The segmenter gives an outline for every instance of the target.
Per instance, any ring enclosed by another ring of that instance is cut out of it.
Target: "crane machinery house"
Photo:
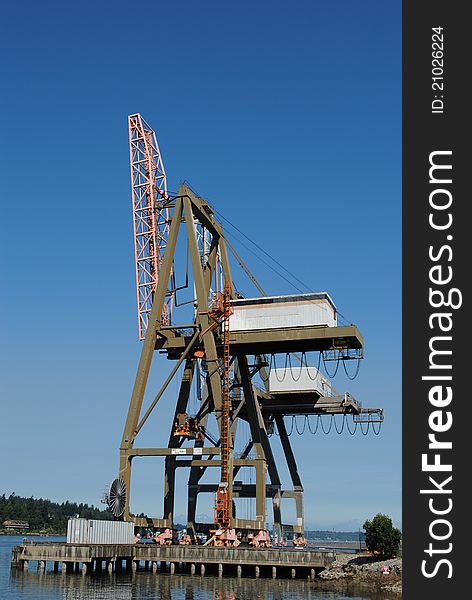
[[[336,307],[329,295],[325,292],[304,294],[277,296],[232,300],[231,305],[233,313],[230,318],[230,331],[260,330],[307,326],[336,327],[337,323]]]

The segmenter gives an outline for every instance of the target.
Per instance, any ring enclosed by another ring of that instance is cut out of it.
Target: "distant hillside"
[[[359,535],[361,541],[365,541],[365,531],[357,532],[340,532],[331,530],[327,531],[313,530],[315,531],[305,531],[305,535],[309,540],[326,541],[335,540],[333,541],[355,542],[359,542]]]
[[[13,493],[9,496],[3,494],[0,498],[0,532],[2,528],[2,523],[7,520],[27,521],[29,525],[29,530],[33,532],[65,533],[67,529],[67,520],[77,514],[83,518],[104,520],[113,519],[112,513],[108,510],[102,510],[92,505],[67,501],[59,503],[44,499],[29,498],[18,496]],[[350,542],[358,542],[360,534],[361,542],[365,540],[365,532],[345,532],[313,530],[304,532],[308,540],[325,541],[332,540]],[[182,525],[176,525],[177,530],[185,527]],[[143,513],[138,516],[145,516]]]
[[[64,533],[67,529],[67,520],[77,514],[81,517],[86,518],[104,520],[114,518],[109,510],[102,510],[90,505],[82,503],[76,503],[67,501],[60,504],[46,499],[39,499],[20,497],[13,493],[7,497],[4,493],[0,498],[0,531],[2,528],[2,523],[6,520],[12,520],[27,521],[29,524],[29,530],[37,532],[42,531],[53,533]]]

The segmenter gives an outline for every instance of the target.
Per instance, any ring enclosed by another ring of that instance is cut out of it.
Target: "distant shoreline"
[[[66,532],[50,532],[48,533],[31,531],[23,532],[0,531],[0,536],[7,536],[12,537],[10,536],[23,537],[33,536],[40,537],[53,537],[66,536]]]

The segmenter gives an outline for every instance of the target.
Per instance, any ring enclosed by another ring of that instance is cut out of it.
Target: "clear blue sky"
[[[333,382],[340,391],[348,389],[367,406],[384,406],[386,419],[381,435],[292,435],[305,488],[306,521],[312,527],[355,529],[378,512],[390,514],[398,526],[401,520],[401,3],[296,1],[224,2],[30,2],[2,4],[0,45],[3,58],[1,128],[1,240],[1,393],[0,492],[55,499],[68,499],[98,504],[105,484],[117,474],[119,444],[141,345],[137,337],[126,115],[140,111],[157,131],[172,189],[185,178],[235,224],[315,291],[328,290],[347,319],[356,323],[366,339],[366,358],[354,383],[339,374]],[[249,255],[248,264],[271,294],[291,293],[293,288]],[[142,509],[158,515],[162,509],[148,485],[142,488]],[[161,480],[161,472],[148,468],[143,477]]]

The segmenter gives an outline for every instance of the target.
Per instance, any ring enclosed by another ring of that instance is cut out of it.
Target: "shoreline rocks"
[[[331,566],[320,573],[316,581],[318,586],[324,589],[340,588],[344,589],[354,587],[375,593],[385,593],[385,597],[398,598],[402,593],[402,558],[397,558],[380,561],[370,555],[356,555],[345,553],[336,553],[336,560]],[[390,571],[388,574],[383,573],[383,567],[388,567]]]

